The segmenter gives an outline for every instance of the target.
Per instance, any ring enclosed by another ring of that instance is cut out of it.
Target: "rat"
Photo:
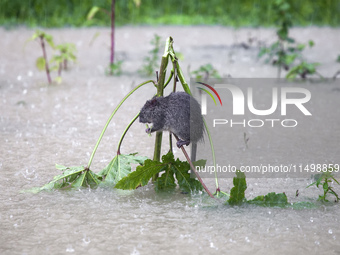
[[[165,97],[154,97],[150,100],[148,100],[142,108],[139,115],[139,121],[142,123],[151,123],[153,124],[151,128],[146,129],[147,134],[157,131],[168,131],[176,135],[180,138],[177,142],[178,149],[184,145],[188,146],[191,141],[193,146],[203,139],[204,133],[204,122],[201,113],[201,108],[198,102],[190,95],[185,92],[173,92]]]

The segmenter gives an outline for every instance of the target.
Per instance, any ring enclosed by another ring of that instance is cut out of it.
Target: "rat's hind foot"
[[[190,143],[190,141],[188,141],[178,140],[176,144],[178,148],[180,148],[184,145],[188,146]]]

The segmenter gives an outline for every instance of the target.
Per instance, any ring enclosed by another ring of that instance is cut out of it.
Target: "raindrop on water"
[[[85,237],[87,236],[85,234],[84,237],[82,240],[85,245],[88,245],[91,241],[89,237]]]
[[[72,245],[71,245],[67,247],[66,252],[73,253],[75,251],[72,247]]]
[[[133,255],[139,255],[140,253],[136,248],[135,246],[134,249],[131,253]]]

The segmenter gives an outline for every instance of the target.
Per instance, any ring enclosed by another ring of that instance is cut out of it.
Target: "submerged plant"
[[[306,79],[308,75],[312,75],[317,74],[322,78],[322,76],[316,71],[316,67],[320,65],[319,63],[309,63],[305,61],[301,61],[301,63],[295,66],[287,73],[286,78],[289,79],[296,79],[298,76],[303,79]]]
[[[335,192],[333,187],[332,186],[333,181],[339,185],[339,183],[335,178],[333,172],[336,169],[330,168],[325,172],[324,172],[320,175],[319,175],[317,180],[308,186],[307,187],[315,186],[318,187],[322,185],[323,191],[323,195],[319,195],[319,196],[318,200],[321,201],[325,202],[329,202],[329,201],[326,197],[330,194],[334,196],[335,196],[335,202],[338,202],[339,200],[339,195]]]
[[[245,197],[245,192],[247,188],[246,179],[246,177],[244,173],[238,170],[237,169],[236,175],[237,176],[233,178],[233,182],[234,186],[231,190],[230,192],[230,196],[227,202],[229,205],[254,204],[259,206],[272,207],[284,207],[288,205],[288,202],[287,197],[285,193],[279,193],[271,192],[266,195],[264,195],[258,196],[251,200],[247,200]]]
[[[76,48],[74,44],[72,43],[64,43],[56,46],[55,47],[56,50],[59,50],[59,54],[55,55],[52,56],[51,62],[55,64],[55,66],[51,68],[53,69],[51,70],[57,70],[58,72],[57,82],[61,82],[61,76],[62,70],[67,70],[68,68],[68,63],[71,61],[76,62]]]
[[[51,84],[52,82],[51,76],[51,72],[57,70],[58,72],[58,76],[55,80],[59,83],[61,82],[61,75],[62,69],[66,70],[68,65],[68,61],[76,61],[76,54],[75,56],[76,49],[75,45],[71,43],[66,43],[58,45],[55,45],[54,41],[52,36],[41,31],[37,30],[29,40],[30,41],[34,40],[39,39],[40,44],[44,55],[36,59],[36,65],[39,70],[45,70],[47,75],[48,83]],[[49,62],[46,51],[46,42],[54,50],[59,50],[59,54],[53,54],[50,62],[56,64],[50,68]]]
[[[221,77],[217,70],[210,64],[206,64],[201,66],[197,69],[191,72],[191,73],[197,81],[206,80],[209,78],[221,78]]]
[[[139,71],[139,73],[143,75],[150,76],[154,74],[156,69],[158,65],[158,61],[160,52],[160,41],[161,37],[156,34],[155,34],[153,39],[150,42],[153,47],[149,52],[149,55],[144,58],[144,63],[142,67]]]
[[[282,70],[290,71],[286,76],[287,79],[294,79],[298,76],[304,79],[309,75],[316,74],[316,67],[320,63],[307,63],[302,56],[302,52],[305,48],[307,44],[298,44],[294,39],[289,36],[289,30],[293,25],[291,12],[292,12],[290,4],[287,0],[276,0],[273,4],[273,9],[275,12],[276,18],[276,22],[278,26],[277,33],[277,41],[268,47],[263,47],[261,48],[258,56],[261,57],[266,55],[267,57],[265,61],[268,63],[271,62],[273,65],[278,67],[277,77],[280,78]],[[314,42],[310,40],[308,43],[309,47],[314,47]],[[292,67],[297,59],[301,63],[292,68]]]

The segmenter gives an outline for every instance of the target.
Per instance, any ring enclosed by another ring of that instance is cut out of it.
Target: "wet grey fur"
[[[204,125],[201,113],[201,108],[198,102],[190,95],[184,92],[172,92],[169,96],[163,97],[155,97],[152,99],[147,101],[140,112],[139,121],[143,123],[151,123],[153,124],[152,128],[145,131],[149,133],[157,131],[169,131],[177,135],[182,141],[182,143],[177,143],[178,147],[183,144],[187,145],[191,142],[195,144],[203,138],[204,130]]]

